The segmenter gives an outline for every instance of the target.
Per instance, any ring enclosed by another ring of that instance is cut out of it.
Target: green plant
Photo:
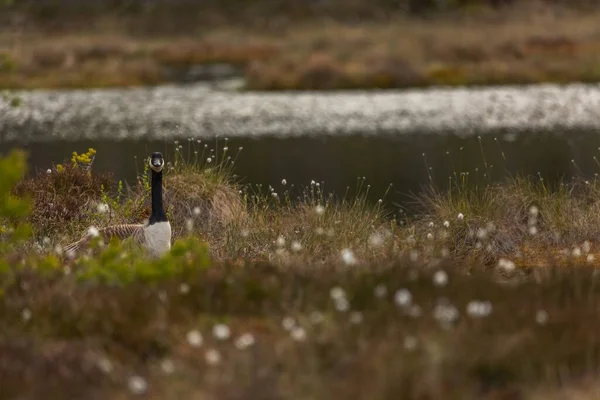
[[[96,212],[98,203],[102,200],[103,189],[112,185],[113,179],[110,174],[91,174],[94,150],[91,150],[81,155],[74,153],[71,161],[56,165],[53,169],[36,171],[33,176],[17,182],[12,190],[13,195],[24,197],[30,197],[32,201],[32,213],[28,216],[36,237],[55,237],[59,234],[65,234],[69,236],[80,233],[87,228]]]
[[[26,157],[23,151],[13,150],[9,155],[0,159],[0,254],[27,239],[31,231],[31,227],[25,221],[30,212],[30,202],[25,198],[18,198],[13,194],[13,190],[18,183],[24,176],[26,169]],[[6,261],[0,261],[3,265]]]

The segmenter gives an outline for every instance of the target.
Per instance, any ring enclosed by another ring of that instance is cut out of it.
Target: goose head
[[[149,165],[152,170],[156,172],[161,172],[164,166],[164,160],[163,155],[159,152],[153,152],[150,157],[149,161]]]

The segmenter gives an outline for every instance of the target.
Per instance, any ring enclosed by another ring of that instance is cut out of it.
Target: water
[[[386,198],[386,203],[409,208],[414,205],[413,194],[418,194],[431,183],[443,188],[454,173],[469,172],[471,183],[498,182],[514,174],[542,175],[548,182],[581,174],[591,176],[600,170],[594,159],[599,156],[600,136],[594,132],[542,133],[528,132],[498,136],[416,135],[386,136],[327,136],[241,138],[230,139],[227,143],[230,154],[236,154],[238,147],[244,147],[235,165],[235,171],[245,183],[271,185],[280,193],[284,190],[281,184],[282,179],[296,186],[308,186],[312,180],[324,183],[325,191],[343,195],[349,185],[352,192],[357,185],[357,177],[366,177],[366,184],[371,184],[370,199],[375,202],[383,195],[389,184],[393,183],[393,189]],[[7,142],[2,144],[0,152],[5,153],[16,146],[29,151],[29,165],[31,170],[44,170],[70,157],[73,151],[84,152],[91,146],[98,151],[93,170],[112,172],[116,178],[134,183],[137,172],[143,169],[142,159],[153,151],[162,151],[168,160],[173,158],[174,150],[173,140],[178,139],[183,146],[182,153],[187,156],[190,143],[187,138],[171,138],[162,140],[124,141],[99,140],[32,142],[25,143]],[[222,151],[225,140],[203,140],[201,147],[205,143]]]
[[[222,137],[280,137],[368,135],[375,136],[423,135],[428,134],[486,135],[510,132],[560,132],[586,130],[600,132],[600,85],[541,85],[482,88],[433,89],[312,92],[240,92],[218,86],[199,85],[173,85],[148,88],[81,90],[40,90],[14,93],[22,99],[21,107],[12,108],[0,100],[0,141],[109,140],[123,139],[158,140],[178,135],[203,139],[218,135]]]
[[[311,181],[324,182],[325,191],[343,195],[349,187],[355,189],[358,176],[371,185],[370,198],[376,202],[392,183],[393,189],[386,198],[387,203],[409,207],[425,185],[447,186],[454,173],[468,172],[471,184],[496,182],[515,174],[540,175],[550,182],[577,174],[591,175],[600,170],[595,160],[600,142],[600,85],[537,85],[518,87],[409,90],[405,91],[367,91],[276,93],[237,92],[224,86],[199,84],[145,88],[98,90],[40,90],[15,93],[24,101],[15,109],[0,101],[0,153],[21,146],[30,152],[30,168],[43,170],[70,157],[73,151],[84,152],[91,146],[98,151],[94,171],[110,171],[118,178],[133,184],[137,171],[143,170],[142,159],[152,151],[160,151],[172,159],[174,139],[188,147],[189,137],[215,147],[214,135],[220,136],[217,146],[221,152],[227,136],[231,154],[239,147],[244,148],[234,169],[244,183],[271,185],[280,192],[282,178],[297,186],[309,185]]]

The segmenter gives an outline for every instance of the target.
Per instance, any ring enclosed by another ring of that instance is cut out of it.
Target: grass
[[[595,82],[599,80],[598,55],[600,29],[597,24],[598,10],[593,8],[583,11],[557,4],[540,4],[527,2],[515,4],[503,9],[480,7],[436,15],[427,19],[382,9],[387,18],[364,18],[357,24],[331,14],[286,20],[285,13],[271,19],[273,26],[257,23],[233,23],[229,17],[212,18],[217,22],[202,24],[182,21],[176,32],[160,29],[171,24],[154,21],[151,13],[133,19],[106,14],[90,21],[93,30],[79,27],[52,29],[52,22],[60,21],[60,13],[52,20],[39,22],[37,31],[30,28],[8,29],[0,32],[0,87],[12,89],[139,86],[165,83],[173,79],[169,71],[207,64],[224,63],[236,66],[246,81],[245,88],[253,90],[278,90],[380,88],[395,88],[446,85],[519,84],[545,82],[565,83],[574,81]],[[132,32],[133,23],[151,25],[139,31]]]
[[[73,261],[62,258],[61,245],[77,237],[90,226],[142,220],[148,214],[148,170],[140,171],[137,185],[129,187],[93,170],[94,149],[42,171],[24,177],[25,155],[16,152],[0,161],[0,373],[3,398],[183,398],[323,399],[332,397],[389,399],[583,399],[596,397],[600,340],[595,326],[600,300],[598,285],[598,180],[577,179],[552,185],[537,177],[508,178],[502,183],[470,182],[467,173],[454,172],[448,189],[431,189],[419,198],[423,212],[400,219],[390,213],[382,193],[382,203],[368,201],[368,183],[358,179],[356,195],[331,195],[319,181],[302,188],[285,181],[268,189],[238,182],[232,171],[240,150],[224,139],[206,147],[200,142],[176,143],[165,172],[165,203],[174,228],[174,249],[162,259],[149,260],[123,243],[95,244],[100,250]]]

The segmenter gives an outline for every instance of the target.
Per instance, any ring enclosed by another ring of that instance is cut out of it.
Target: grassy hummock
[[[595,325],[600,304],[597,281],[598,181],[581,179],[550,185],[539,177],[507,178],[504,182],[471,184],[467,173],[454,172],[446,190],[432,188],[420,198],[422,212],[397,218],[385,202],[369,202],[369,186],[360,178],[356,196],[329,194],[322,183],[312,182],[299,188],[285,181],[268,188],[240,184],[232,170],[240,151],[226,141],[211,149],[191,140],[185,147],[176,143],[165,171],[165,203],[173,228],[174,250],[159,260],[149,260],[125,243],[96,241],[89,253],[74,261],[62,254],[62,246],[95,226],[142,221],[149,213],[147,170],[132,187],[94,170],[94,149],[46,169],[25,175],[26,154],[17,151],[0,161],[0,373],[2,398],[159,398],[323,399],[335,397],[381,399],[553,399],[590,398],[597,390],[600,338]]]

